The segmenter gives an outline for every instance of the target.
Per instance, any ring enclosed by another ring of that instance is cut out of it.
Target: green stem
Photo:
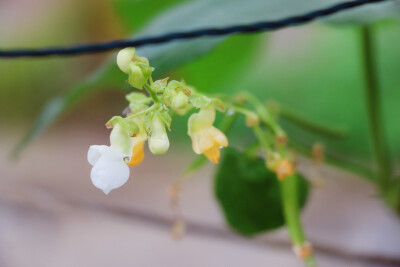
[[[384,131],[383,117],[382,113],[381,100],[382,102],[379,86],[378,75],[376,67],[376,63],[374,41],[371,26],[364,26],[362,29],[362,44],[363,60],[366,98],[369,123],[371,134],[373,147],[378,170],[378,181],[381,186],[381,191],[386,191],[392,175],[392,168],[390,160],[389,152]]]
[[[295,124],[311,132],[325,136],[329,138],[336,139],[342,139],[347,136],[346,132],[342,128],[323,125],[319,123],[310,120],[298,114],[298,112],[294,112],[283,106],[279,104],[279,114],[282,118]]]
[[[298,191],[298,179],[297,175],[293,175],[285,178],[281,183],[281,190],[284,214],[286,223],[286,227],[288,228],[290,237],[293,245],[303,245],[306,241],[307,243],[300,219],[300,213]],[[308,256],[304,260],[305,265],[309,267],[317,267],[316,263],[312,253]]]
[[[357,174],[367,179],[372,182],[375,182],[376,175],[374,171],[369,168],[365,166],[359,164],[355,162],[351,162],[347,159],[341,157],[337,155],[326,153],[325,158],[326,162],[329,164],[337,167]],[[301,154],[302,154],[308,157],[312,156],[308,145],[303,144],[298,142],[291,139],[289,143],[291,147]]]
[[[245,115],[245,116],[250,114],[253,113],[253,112],[243,107],[237,106],[238,105],[233,105],[229,107],[231,108],[235,111],[244,115]]]
[[[266,133],[264,133],[264,132],[259,125],[252,127],[254,133],[260,143],[262,147],[265,151],[264,151],[265,153],[269,151],[271,148],[271,146],[266,137]]]
[[[156,93],[148,84],[145,84],[144,86],[152,98],[155,103],[161,103],[161,102]]]
[[[126,118],[128,119],[132,119],[136,117],[138,117],[142,115],[144,115],[150,112],[154,111],[159,108],[160,108],[160,105],[158,104],[153,104],[153,105],[145,110],[142,111],[131,115]]]
[[[253,95],[249,93],[245,93],[246,96],[248,101],[249,102],[253,105],[262,122],[266,125],[271,128],[275,135],[280,136],[284,136],[285,134],[281,127],[279,126],[264,104],[257,98]]]

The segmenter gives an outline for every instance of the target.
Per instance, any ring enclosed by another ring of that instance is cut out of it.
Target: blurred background
[[[104,63],[116,56],[108,53],[76,57],[0,60],[0,267],[39,266],[301,266],[291,251],[286,231],[282,229],[250,239],[243,238],[231,231],[226,224],[213,194],[213,166],[209,165],[185,181],[182,187],[179,210],[188,226],[182,240],[174,240],[170,233],[176,211],[170,209],[167,188],[179,178],[187,165],[195,158],[186,133],[185,118],[177,118],[170,135],[172,147],[169,153],[159,158],[147,153],[144,163],[134,168],[128,184],[106,196],[92,185],[90,179],[90,166],[86,161],[87,148],[93,144],[108,144],[109,132],[103,125],[110,117],[121,113],[126,106],[124,85],[110,82],[116,80],[123,82],[123,75],[101,80],[91,89],[77,96],[59,118],[14,160],[10,158],[11,151],[26,134],[34,121],[48,101],[73,89]],[[261,98],[277,101],[290,111],[310,120],[346,133],[346,139],[331,139],[306,131],[287,121],[282,122],[292,138],[307,147],[317,141],[325,144],[328,152],[365,167],[373,165],[361,74],[359,26],[314,23],[306,26],[282,30],[268,34],[234,36],[221,41],[211,52],[193,60],[182,60],[191,56],[182,51],[181,66],[164,70],[171,78],[184,79],[203,92],[224,92],[251,91]],[[321,171],[325,179],[322,187],[313,189],[303,215],[306,231],[315,248],[321,266],[400,266],[400,224],[398,218],[378,197],[374,186],[367,179],[325,165]],[[124,38],[143,29],[156,29],[157,23],[149,23],[155,18],[174,17],[175,7],[201,1],[177,0],[86,0],[36,0],[1,0],[0,8],[0,48],[37,47],[92,42]],[[397,103],[400,98],[400,27],[398,21],[383,21],[375,25],[379,56],[378,61],[383,90],[385,123],[393,159],[398,163],[400,142],[400,126],[397,122],[400,114]],[[155,34],[177,29],[212,24],[206,19],[221,16],[217,4],[215,9],[178,23],[176,27],[154,30]],[[253,138],[240,121],[231,133],[231,143],[239,146],[250,143]],[[301,158],[301,172],[310,173],[310,162]],[[243,16],[243,22],[253,21]]]

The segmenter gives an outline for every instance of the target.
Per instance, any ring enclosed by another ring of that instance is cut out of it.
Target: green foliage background
[[[168,75],[172,78],[183,78],[199,90],[210,93],[222,92],[232,94],[239,91],[250,91],[262,99],[273,99],[297,115],[321,125],[342,129],[346,134],[345,138],[335,139],[305,130],[287,120],[281,120],[291,138],[307,150],[316,140],[326,144],[328,153],[352,165],[356,165],[368,170],[373,169],[370,129],[368,128],[360,50],[360,24],[383,17],[398,17],[400,8],[388,2],[347,12],[300,28],[283,30],[277,33],[253,35],[242,35],[226,38],[206,38],[139,48],[137,54],[147,57],[156,69],[155,76]],[[36,137],[51,125],[60,115],[68,113],[79,100],[82,104],[80,108],[89,108],[95,112],[98,108],[96,96],[101,90],[126,90],[125,75],[118,70],[115,63],[115,54],[107,58],[103,56],[62,59],[4,61],[0,62],[2,77],[0,81],[0,108],[1,120],[11,124],[22,120],[31,121],[33,112],[43,108],[36,122],[15,151],[17,155]],[[35,42],[34,33],[29,44],[45,45],[56,42],[65,43],[72,40],[81,41],[83,36],[95,28],[99,32],[91,39],[107,39],[130,35],[136,37],[154,35],[174,31],[254,22],[260,20],[271,20],[297,14],[324,7],[341,1],[333,0],[309,0],[305,1],[291,0],[248,0],[244,6],[242,0],[207,0],[201,1],[165,0],[152,1],[116,0],[112,5],[104,4],[99,12],[113,17],[86,29],[80,28],[80,19],[61,35],[50,35]],[[397,122],[400,112],[397,103],[400,98],[400,81],[398,73],[400,68],[400,30],[398,21],[389,19],[374,24],[377,33],[379,74],[383,94],[384,122],[393,161],[398,164],[400,145],[400,126]],[[115,93],[115,100],[109,106],[112,115],[122,110],[123,94]],[[243,126],[234,131],[245,142],[251,139]],[[67,21],[79,17],[79,11],[58,20],[54,25],[62,25]],[[181,119],[174,129],[186,129]],[[2,45],[15,45],[15,41]]]

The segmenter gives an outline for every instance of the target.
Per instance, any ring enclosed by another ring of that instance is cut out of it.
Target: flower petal
[[[133,138],[134,140],[134,144],[132,152],[132,155],[129,162],[126,164],[130,166],[135,166],[139,164],[143,161],[144,157],[144,149],[145,139],[143,138]]]
[[[88,151],[87,158],[89,163],[90,163],[93,167],[105,151],[109,149],[109,147],[104,145],[91,145]]]
[[[91,171],[91,179],[94,186],[102,190],[106,195],[112,190],[121,186],[126,183],[129,178],[130,173],[129,168],[125,163],[122,158],[106,155],[108,156],[103,156],[98,159]]]

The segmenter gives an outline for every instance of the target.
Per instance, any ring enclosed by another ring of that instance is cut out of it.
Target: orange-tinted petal
[[[143,161],[144,157],[144,148],[145,140],[136,141],[133,147],[132,154],[130,161],[126,164],[130,166],[135,166],[139,164]]]
[[[203,153],[210,161],[214,163],[218,163],[220,156],[220,150],[218,146],[213,146],[213,147],[203,152]]]

